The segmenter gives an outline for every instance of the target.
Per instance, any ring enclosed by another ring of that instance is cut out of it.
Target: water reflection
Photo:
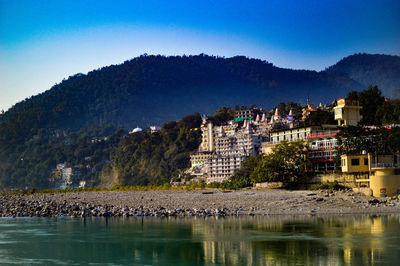
[[[133,218],[125,219],[71,219],[67,218],[57,219],[0,219],[0,263],[17,262],[23,264],[31,263],[82,264],[92,263],[194,265],[192,264],[249,265],[317,264],[344,265],[396,264],[400,257],[400,215],[384,215],[382,216],[328,216],[320,217],[298,216],[294,217],[286,216],[250,217],[217,219],[213,218],[167,219],[149,218],[139,219]]]
[[[238,220],[228,219],[222,223],[216,223],[212,221],[197,221],[193,223],[193,235],[202,240],[203,244],[205,262],[212,264],[245,264],[250,265],[309,264],[331,264],[348,265],[361,264],[365,265],[379,263],[394,263],[400,259],[400,221],[398,215],[389,215],[385,216],[354,216],[332,217],[290,217],[284,216],[244,218]]]

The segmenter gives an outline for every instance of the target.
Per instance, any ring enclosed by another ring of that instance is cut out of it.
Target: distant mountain
[[[392,98],[400,98],[400,56],[385,55],[377,54],[354,54],[343,59],[334,65],[326,69],[326,72],[333,74],[347,74],[352,79],[360,83],[365,87],[371,85],[378,85],[384,96]]]

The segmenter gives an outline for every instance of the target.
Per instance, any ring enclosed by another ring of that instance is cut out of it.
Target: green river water
[[[0,218],[0,264],[16,264],[20,265],[39,264],[51,265],[55,264],[68,265],[220,265],[400,265],[400,215],[369,216],[347,215],[343,216],[282,216],[214,218],[84,218]]]

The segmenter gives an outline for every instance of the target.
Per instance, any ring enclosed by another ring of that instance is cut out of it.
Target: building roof
[[[143,129],[138,127],[129,132],[130,134],[139,132],[143,131]]]
[[[249,117],[234,118],[235,123],[236,122],[239,122],[245,120],[250,120],[254,117],[251,116]]]

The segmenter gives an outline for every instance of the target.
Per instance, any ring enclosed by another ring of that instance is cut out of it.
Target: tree
[[[400,151],[400,128],[378,128],[373,130],[365,128],[361,126],[349,126],[341,129],[341,130],[336,136],[338,143],[336,150],[335,164],[340,165],[340,156],[344,154],[360,154],[364,151],[368,153],[379,154],[389,154],[394,153]]]
[[[368,89],[357,93],[353,91],[349,93],[346,99],[349,100],[355,100],[359,101],[359,104],[363,107],[360,112],[362,116],[362,120],[360,122],[361,125],[375,125],[379,126],[383,124],[381,118],[376,116],[379,106],[385,102],[385,98],[383,97],[381,92],[377,86],[370,86]]]
[[[275,109],[278,108],[280,115],[282,115],[286,116],[290,112],[291,108],[293,113],[296,117],[297,118],[301,118],[302,114],[302,107],[299,103],[293,102],[289,102],[283,103],[285,102],[281,102],[276,106],[275,106],[271,113],[268,114],[272,115]]]
[[[312,126],[326,124],[337,124],[337,122],[335,121],[333,113],[330,111],[320,110],[316,110],[318,111],[311,112],[309,116],[305,119],[305,125],[308,126]]]
[[[199,113],[193,113],[195,114],[188,115],[184,117],[178,122],[180,127],[189,128],[187,129],[195,128],[199,128],[202,122],[202,119]]]
[[[210,116],[209,119],[210,120],[212,121],[214,125],[220,125],[225,123],[234,118],[235,111],[227,107],[224,107],[220,108],[216,111],[214,116]]]
[[[201,131],[195,129],[201,124],[201,116],[196,112],[195,114],[186,116],[177,122],[173,121],[164,124],[159,132],[151,133],[147,131],[140,132],[126,136],[120,143],[118,148],[114,150],[111,162],[112,167],[117,171],[120,184],[125,185],[134,185],[161,184],[169,182],[172,177],[179,176],[183,170],[189,167],[190,160],[189,153],[198,148],[201,141]]]
[[[336,156],[339,163],[340,161],[340,155],[345,154],[360,154],[364,151],[369,152],[373,152],[375,149],[375,145],[371,131],[366,130],[363,126],[348,126],[341,129],[341,130],[336,136],[338,143],[336,150]]]
[[[301,141],[290,142],[284,141],[276,145],[273,149],[271,153],[263,157],[254,170],[250,175],[251,183],[264,182],[282,182],[286,185],[297,185],[307,180],[311,166],[309,161],[306,157],[306,151],[304,142],[300,140]]]
[[[302,108],[301,104],[293,102],[287,102],[286,105],[286,113],[288,114],[290,112],[291,108],[294,115],[295,115],[296,119],[301,119],[302,115]]]
[[[250,176],[261,160],[263,158],[259,155],[260,156],[251,156],[246,159],[242,164],[240,169],[236,170],[233,176],[229,180],[231,187],[236,189],[251,186],[252,183],[250,179]]]
[[[396,117],[395,108],[394,104],[391,102],[384,102],[379,106],[378,106],[375,117],[375,120],[381,122],[381,124],[388,124],[395,123],[398,121],[398,117]]]

